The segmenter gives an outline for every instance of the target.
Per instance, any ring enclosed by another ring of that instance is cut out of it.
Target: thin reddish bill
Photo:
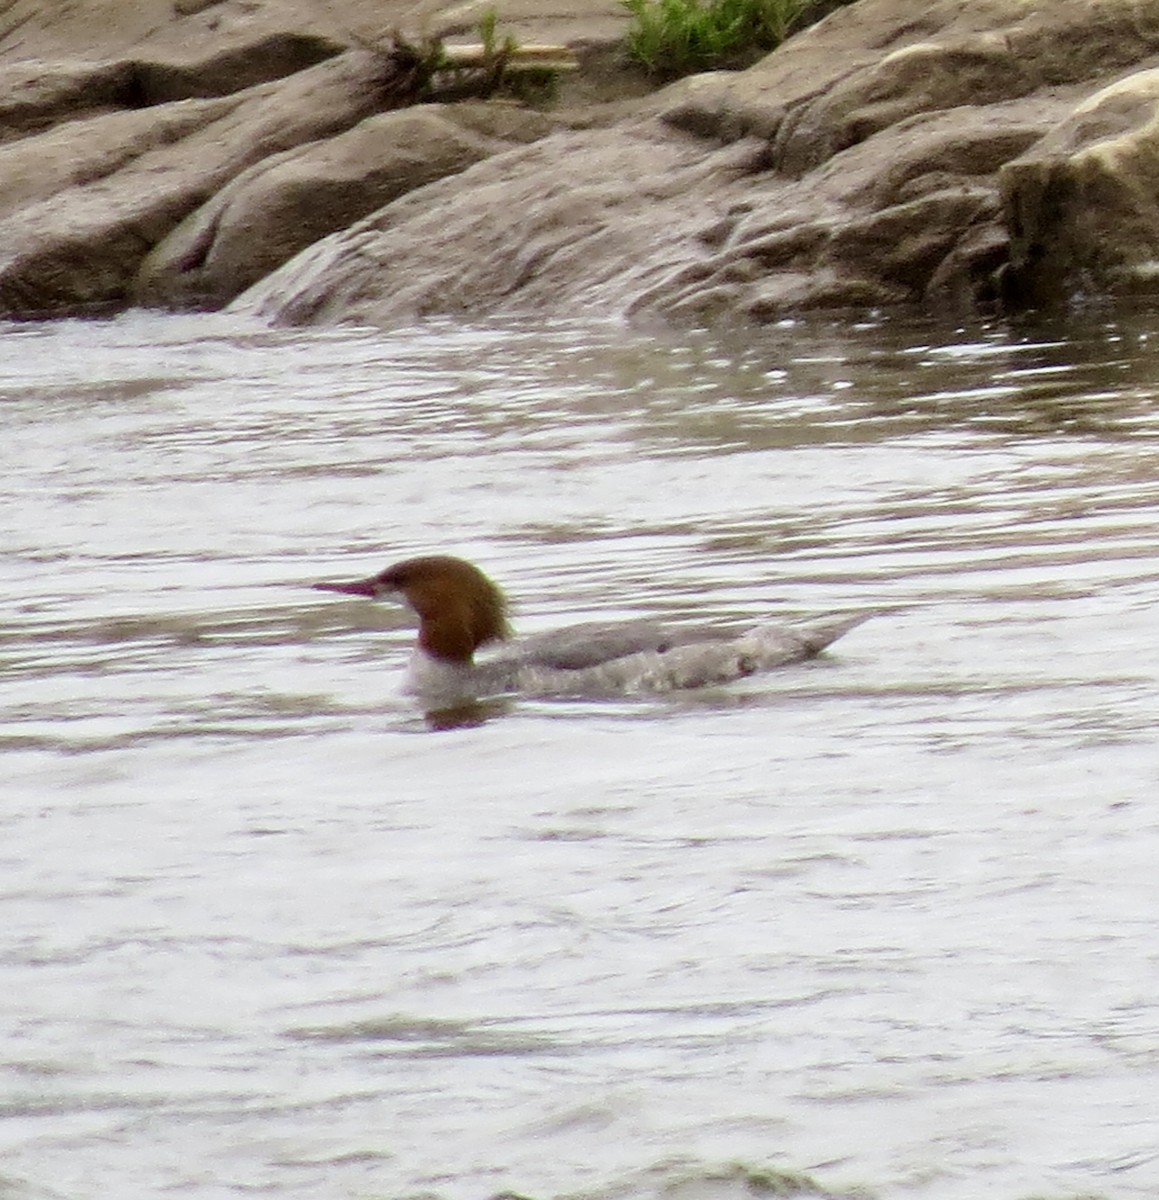
[[[372,597],[376,595],[375,583],[374,578],[357,581],[340,583],[316,583],[311,585],[314,590],[320,590],[360,596]]]

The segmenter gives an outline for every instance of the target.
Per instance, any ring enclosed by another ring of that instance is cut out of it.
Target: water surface
[[[1151,1197],[1159,1193],[1159,956],[1154,935],[1159,856],[1155,527],[1159,518],[1158,318],[1146,315],[1024,328],[913,323],[787,324],[759,333],[674,335],[591,325],[278,332],[202,316],[7,327],[0,334],[0,572],[9,614],[0,633],[0,1157],[4,1197],[485,1197],[507,1189],[531,1196],[742,1195],[763,1169],[806,1174],[828,1189],[883,1197]],[[734,620],[868,607],[883,611],[819,660],[724,689],[673,699],[505,703],[473,726],[435,732],[396,695],[412,631],[401,611],[308,590],[432,548],[473,557],[510,589],[524,631],[605,615]]]

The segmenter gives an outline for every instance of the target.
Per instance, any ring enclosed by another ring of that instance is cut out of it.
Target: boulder
[[[120,171],[199,132],[236,110],[239,101],[231,97],[168,105],[159,110],[118,110],[68,121],[36,135],[0,145],[0,229],[11,219],[10,229],[17,230],[31,221],[51,220],[51,210],[73,190],[114,179]]]
[[[475,30],[483,10],[463,4],[450,9],[434,0],[334,0],[321,7],[313,0],[86,0],[58,6],[15,0],[0,15],[0,317],[28,318],[114,310],[132,303],[219,305],[309,243],[418,186],[556,127],[540,113],[501,107],[424,112],[358,128],[365,119],[415,102],[421,78],[392,47],[391,31],[408,21],[414,30]],[[589,34],[625,22],[617,0],[580,0],[579,12],[563,0],[499,0],[514,11],[522,40],[578,19]],[[53,49],[50,62],[35,56]]]
[[[393,324],[436,312],[472,316],[494,311],[605,315],[623,308],[626,297],[644,290],[668,273],[692,230],[703,220],[704,205],[725,198],[751,168],[753,147],[747,144],[710,150],[693,137],[657,136],[651,128],[632,133],[619,127],[554,134],[531,145],[487,159],[454,176],[418,189],[351,227],[310,248],[239,298],[235,309],[291,322],[364,321]]]
[[[266,157],[235,178],[163,238],[142,264],[132,291],[136,303],[160,307],[219,307],[327,234],[345,228],[398,197],[515,145],[544,137],[554,124],[533,110],[498,104],[463,103],[448,105],[422,105],[368,117],[346,132]]]
[[[504,29],[511,29],[522,42],[609,42],[619,37],[628,18],[619,0],[27,0],[5,0],[0,6],[0,61],[54,61],[73,59],[101,62],[144,56],[184,59],[192,47],[211,47],[223,52],[286,32],[336,41],[347,47],[377,41],[397,28],[413,34],[473,34],[483,13],[494,8]]]
[[[181,99],[223,96],[289,75],[340,53],[344,47],[330,39],[294,33],[277,33],[240,46],[227,48],[198,59],[154,57],[125,58],[111,61],[21,62],[0,66],[0,140],[7,141],[46,129],[60,123],[116,111],[139,110]]]
[[[306,253],[238,299],[237,307],[279,320],[399,321],[430,312],[647,315],[681,320],[768,319],[812,308],[920,304],[954,312],[990,308],[1019,294],[1064,298],[1065,279],[1042,276],[1031,290],[1030,265],[1052,266],[1042,247],[1070,245],[1064,261],[1074,263],[1089,234],[1079,218],[1083,189],[1071,186],[1075,210],[1033,198],[1058,192],[1035,167],[1036,148],[1065,143],[1073,157],[1094,136],[1082,108],[1113,79],[1149,70],[1159,52],[1159,10],[1135,0],[1059,0],[1033,7],[1020,0],[932,0],[916,9],[910,0],[860,0],[800,34],[748,71],[697,76],[662,92],[659,116],[624,120],[608,130],[560,132],[528,149],[513,150],[405,197]],[[1083,171],[1120,172],[1116,213],[1134,212],[1120,238],[1108,220],[1099,261],[1143,258],[1140,280],[1155,259],[1147,220],[1154,191],[1144,77],[1116,93],[1120,107],[1129,93],[1139,126],[1131,154],[1104,149],[1084,160]],[[1013,232],[1020,266],[1009,272]]]
[[[1020,306],[1048,304],[1058,296],[1081,298],[1155,290],[1159,284],[1159,68],[1132,74],[1082,102],[1046,136],[1002,167],[999,176],[1010,249],[1004,282],[1007,301]]]
[[[916,304],[956,313],[1148,288],[1159,273],[1159,222],[1156,218],[1159,9],[1147,0],[926,0],[863,0],[841,7],[745,72],[703,74],[641,99],[634,83],[616,108],[596,106],[600,90],[572,89],[585,106],[548,117],[492,104],[391,113],[404,99],[380,52],[335,50],[377,38],[393,25],[468,33],[481,15],[475,3],[330,0],[80,0],[64,6],[11,0],[0,21],[0,234],[0,316],[33,316],[139,304],[222,305],[284,321],[404,321],[427,313],[643,316],[685,321],[766,320],[808,309]],[[615,66],[611,40],[625,21],[617,0],[498,0],[518,37],[585,41],[584,62]],[[54,44],[62,55],[92,46],[86,63],[32,61]]]
[[[252,164],[298,145],[341,133],[372,113],[391,106],[397,75],[387,59],[368,51],[352,51],[276,81],[216,99],[174,101],[134,113],[116,112],[71,122],[0,148],[0,181],[8,181],[7,197],[0,185],[0,206],[6,198],[9,211],[0,219],[0,313],[24,318],[123,307],[142,259],[174,226]]]

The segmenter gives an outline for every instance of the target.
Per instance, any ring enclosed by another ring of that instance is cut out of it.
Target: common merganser
[[[314,589],[372,598],[399,595],[420,619],[418,638],[404,688],[429,712],[447,709],[477,700],[515,693],[544,696],[658,693],[727,683],[772,668],[810,658],[873,614],[866,612],[839,614],[801,625],[762,624],[738,636],[718,630],[667,628],[645,620],[611,624],[587,623],[524,639],[494,658],[476,663],[475,652],[481,647],[511,638],[507,600],[500,588],[475,565],[454,556],[434,555],[407,559],[361,581],[313,584]]]

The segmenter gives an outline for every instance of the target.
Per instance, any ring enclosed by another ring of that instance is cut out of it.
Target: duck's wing
[[[665,653],[674,647],[694,642],[717,642],[736,635],[729,630],[711,628],[681,628],[650,621],[628,621],[616,623],[587,622],[520,640],[510,651],[523,663],[533,667],[554,670],[582,670],[640,653]]]
[[[852,614],[840,614],[799,624],[771,624],[760,626],[738,637],[726,636],[710,639],[694,635],[659,652],[643,651],[612,660],[583,673],[607,687],[639,692],[665,692],[726,684],[754,674],[812,658],[841,636],[874,614],[868,611]]]
[[[771,669],[813,657],[873,613],[840,614],[796,625],[774,624],[759,626],[738,637],[719,630],[674,630],[643,624],[630,628],[589,625],[564,632],[577,638],[576,654],[567,655],[568,639],[552,634],[544,657],[513,660],[509,663],[513,689],[533,694],[602,695],[621,693],[658,693],[724,684]]]

